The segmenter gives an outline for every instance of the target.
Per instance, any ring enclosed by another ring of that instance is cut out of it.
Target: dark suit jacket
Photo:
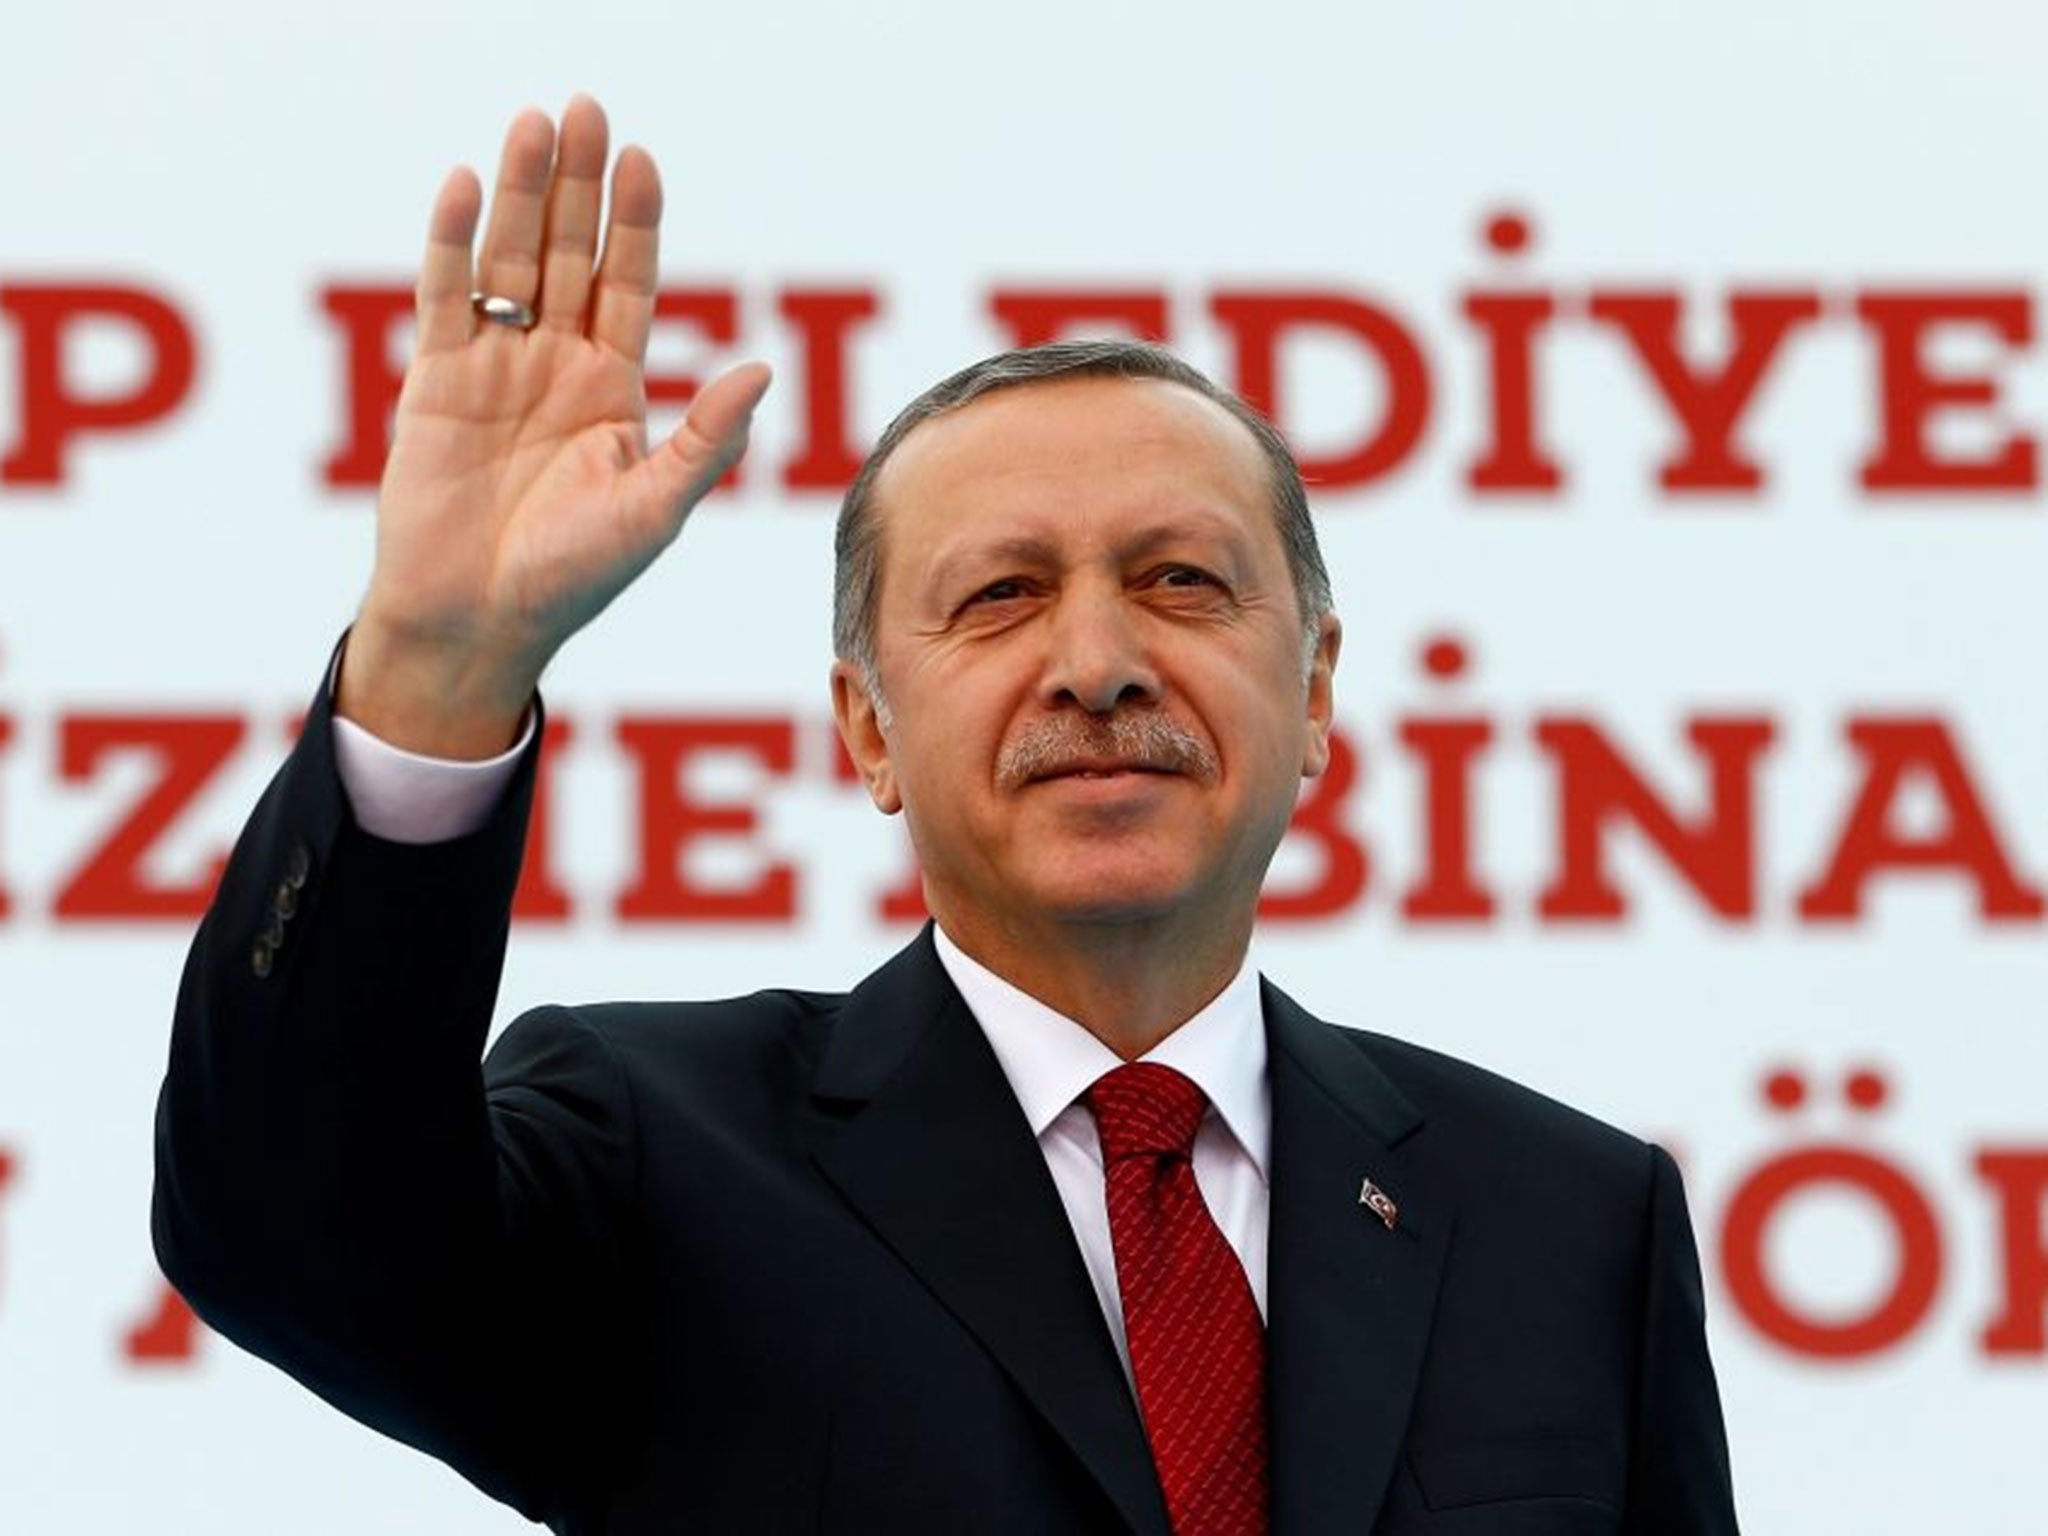
[[[541,1009],[516,1021],[478,1067],[494,1002],[533,769],[479,834],[433,848],[400,848],[356,829],[334,773],[326,696],[244,833],[189,958],[160,1108],[153,1230],[163,1268],[208,1322],[363,1421],[446,1460],[486,1491],[562,1532],[1167,1532],[1141,1424],[1048,1171],[995,1059],[924,935],[846,996],[773,991],[724,1002]],[[1722,1425],[1704,1338],[1698,1266],[1676,1169],[1663,1153],[1494,1076],[1416,1047],[1319,1022],[1269,985],[1264,994],[1272,1099],[1269,1372],[1274,1533],[1716,1534],[1735,1530]],[[1391,1229],[1359,1200],[1368,1176],[1399,1204]]]

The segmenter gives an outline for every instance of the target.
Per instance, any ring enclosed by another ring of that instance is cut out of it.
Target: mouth
[[[1029,782],[1041,783],[1065,780],[1100,781],[1141,776],[1166,776],[1175,771],[1152,763],[1091,760],[1060,765],[1034,776]]]

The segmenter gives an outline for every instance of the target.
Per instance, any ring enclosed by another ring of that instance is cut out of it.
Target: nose
[[[1125,705],[1157,703],[1163,688],[1140,627],[1139,616],[1131,612],[1121,586],[1075,584],[1060,593],[1047,624],[1048,645],[1042,693],[1050,708],[1077,706],[1091,714],[1106,715]]]

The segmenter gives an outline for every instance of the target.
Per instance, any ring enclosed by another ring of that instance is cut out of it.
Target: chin
[[[1197,886],[1188,870],[1134,867],[1122,860],[1104,868],[1081,859],[1029,883],[1033,905],[1046,914],[1065,921],[1104,923],[1142,923],[1166,916],[1188,905]]]

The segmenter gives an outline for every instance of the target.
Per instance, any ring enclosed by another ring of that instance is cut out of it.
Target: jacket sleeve
[[[1624,1530],[1631,1536],[1733,1536],[1737,1529],[1725,1428],[1704,1330],[1704,1301],[1699,1258],[1678,1168],[1666,1152],[1652,1145],[1632,1455]]]
[[[158,1103],[152,1233],[162,1269],[210,1326],[286,1370],[360,1421],[445,1459],[490,1494],[552,1524],[599,1469],[609,1410],[630,1388],[616,1379],[624,1220],[634,1173],[630,1099],[604,1041],[563,1010],[519,1021],[494,1059],[490,1094],[480,1062],[496,996],[535,774],[535,748],[489,822],[470,836],[426,847],[386,843],[355,826],[333,765],[330,693],[322,688],[299,741],[241,835],[191,949],[178,995],[168,1069]]]

